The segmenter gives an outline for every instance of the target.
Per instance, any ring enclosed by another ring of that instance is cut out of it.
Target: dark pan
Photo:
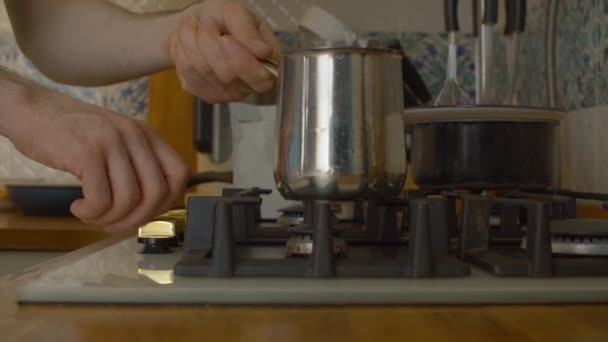
[[[23,211],[26,216],[71,216],[70,207],[73,202],[78,199],[83,198],[82,190],[80,186],[57,186],[36,184],[34,185],[6,185],[9,198],[15,207]],[[205,183],[212,182],[232,182],[232,172],[204,172],[192,176],[188,182],[187,187],[191,187]]]
[[[9,198],[15,206],[23,211],[25,215],[32,216],[67,216],[71,215],[70,211],[70,207],[73,202],[78,199],[83,198],[81,186],[59,186],[37,185],[6,185]]]

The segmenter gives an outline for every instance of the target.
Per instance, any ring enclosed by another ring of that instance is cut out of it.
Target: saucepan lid
[[[557,109],[538,107],[512,106],[486,105],[461,105],[457,106],[416,107],[404,110],[404,124],[414,124],[444,122],[543,122],[559,124],[565,117],[567,113]]]

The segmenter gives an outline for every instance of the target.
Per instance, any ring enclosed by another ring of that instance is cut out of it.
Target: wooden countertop
[[[402,341],[407,338],[413,341],[459,340],[470,341],[608,341],[608,305],[585,305],[425,306],[320,306],[308,307],[292,306],[282,307],[160,306],[100,305],[96,306],[60,305],[18,305],[15,300],[15,287],[19,282],[32,278],[37,274],[72,261],[125,238],[122,234],[94,244],[19,273],[0,278],[0,324],[3,340],[86,341],[131,341],[135,340],[166,341],[197,341],[206,340],[243,341]]]
[[[24,216],[21,212],[14,210],[0,210],[0,249],[31,250],[56,250],[69,251],[81,248],[109,237],[109,236],[101,227],[84,224],[75,218],[71,217],[32,217]]]

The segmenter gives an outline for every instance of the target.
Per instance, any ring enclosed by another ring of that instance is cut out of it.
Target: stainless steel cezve
[[[278,190],[285,198],[297,200],[339,200],[377,196],[393,196],[399,194],[403,187],[406,173],[405,146],[401,124],[401,114],[403,110],[402,54],[393,50],[352,48],[334,48],[330,49],[300,50],[284,53],[280,65],[277,108],[278,120],[276,141],[275,178]]]

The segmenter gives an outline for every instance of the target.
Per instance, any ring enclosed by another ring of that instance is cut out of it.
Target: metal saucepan
[[[499,106],[457,106],[453,107],[434,107],[411,109],[406,110],[404,115],[405,135],[411,143],[411,169],[413,180],[419,187],[429,189],[460,189],[475,190],[512,189],[543,189],[555,184],[559,167],[559,124],[564,113],[556,110],[540,108]]]
[[[275,168],[275,180],[279,191],[286,199],[299,200],[347,200],[355,198],[378,196],[395,196],[402,190],[406,176],[405,147],[401,125],[401,115],[404,105],[404,96],[402,74],[402,53],[396,50],[360,48],[331,48],[327,49],[299,50],[283,53],[278,74],[278,116]]]

